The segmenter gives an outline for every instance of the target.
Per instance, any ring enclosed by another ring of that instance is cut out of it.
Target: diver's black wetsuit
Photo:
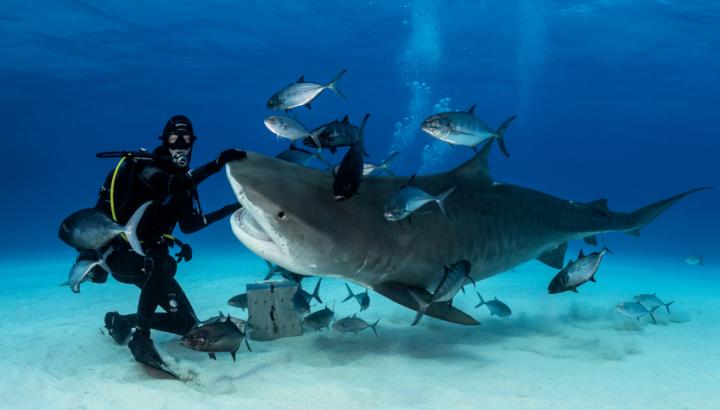
[[[132,326],[145,329],[153,329],[184,335],[198,320],[189,301],[174,276],[177,268],[177,262],[170,254],[171,239],[167,237],[178,224],[183,233],[195,232],[239,209],[239,204],[228,205],[205,216],[200,208],[196,186],[210,176],[220,171],[225,164],[221,157],[191,171],[174,166],[165,147],[156,148],[154,159],[127,158],[118,168],[109,174],[100,192],[96,207],[111,217],[110,191],[112,180],[115,174],[114,198],[116,219],[119,224],[125,224],[136,209],[146,201],[153,200],[152,204],[146,211],[138,227],[138,235],[146,255],[142,256],[134,252],[126,241],[118,236],[111,245],[115,248],[106,261],[113,277],[120,282],[136,285],[141,288],[137,314],[121,316]],[[160,305],[167,313],[154,313]],[[184,245],[182,255],[190,259]]]

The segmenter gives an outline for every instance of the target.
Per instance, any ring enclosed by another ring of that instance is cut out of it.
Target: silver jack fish
[[[446,302],[451,306],[452,300],[459,290],[464,286],[466,279],[472,281],[472,279],[469,275],[470,269],[470,262],[466,260],[462,260],[452,264],[451,267],[444,266],[444,275],[437,286],[431,297],[428,301],[423,301],[419,295],[413,292],[412,294],[419,306],[415,319],[412,324],[414,326],[419,322],[431,304]]]
[[[314,312],[307,316],[303,320],[303,327],[309,330],[314,331],[319,331],[323,328],[327,328],[329,330],[330,323],[334,317],[334,312],[326,306],[324,308],[318,311]]]
[[[576,261],[570,261],[551,281],[548,287],[548,293],[553,294],[569,291],[578,292],[576,288],[589,281],[596,282],[594,277],[596,272],[599,267],[604,254],[610,250],[606,248],[599,252],[595,252],[585,256],[581,249]]]
[[[243,342],[244,341],[249,351],[251,351],[244,332],[231,320],[230,314],[223,320],[214,322],[198,326],[190,330],[181,340],[181,344],[193,350],[207,352],[210,358],[216,359],[215,353],[220,352],[229,352],[235,362],[236,358],[236,353]]]
[[[477,293],[477,297],[478,295],[480,302],[474,307],[477,308],[484,305],[491,311],[491,315],[495,315],[501,317],[507,317],[511,315],[511,311],[510,307],[495,297],[494,300],[485,301],[482,297],[478,291]]]
[[[458,187],[454,186],[437,196],[431,195],[419,188],[412,185],[415,178],[414,173],[407,183],[394,193],[389,202],[385,205],[384,214],[385,219],[392,221],[399,221],[409,216],[414,212],[426,204],[432,202],[436,202],[442,213],[447,216],[447,214],[444,203],[445,199]]]
[[[503,135],[508,126],[517,116],[510,116],[501,126],[494,130],[489,127],[482,121],[474,115],[475,104],[467,112],[461,111],[446,112],[435,114],[427,118],[420,126],[423,131],[436,138],[454,145],[469,146],[476,150],[476,147],[489,139],[497,139],[499,147],[505,156],[509,158],[509,154],[505,145]]]
[[[376,327],[380,319],[378,319],[374,324],[370,324],[353,314],[352,316],[344,318],[334,322],[332,326],[333,330],[344,333],[352,333],[356,334],[364,329],[371,328],[377,337]]]
[[[272,109],[289,110],[300,106],[304,106],[311,110],[311,102],[320,95],[325,89],[329,89],[343,98],[346,98],[342,92],[337,88],[337,83],[342,77],[347,70],[343,70],[335,76],[335,78],[325,85],[305,81],[302,75],[295,83],[291,84],[274,94],[267,103],[267,107]]]
[[[637,302],[624,302],[620,303],[616,306],[616,310],[620,313],[628,317],[636,319],[638,322],[644,315],[650,315],[651,318],[654,324],[657,324],[656,317],[655,319],[654,312],[660,306],[655,306],[649,310],[644,306]]]
[[[230,306],[242,309],[243,310],[247,309],[248,305],[247,293],[243,293],[232,297],[227,302]]]
[[[78,260],[72,267],[69,273],[67,281],[60,284],[60,286],[69,286],[73,293],[80,293],[80,284],[90,279],[89,273],[97,266],[100,266],[104,269],[109,272],[110,270],[105,261],[108,255],[112,252],[113,248],[109,247],[99,260]]]
[[[364,137],[364,129],[370,115],[368,112],[364,117],[361,123],[360,127],[351,124],[347,115],[340,121],[336,120],[315,129],[310,133],[319,140],[319,146],[315,138],[306,138],[302,141],[304,145],[315,148],[326,148],[332,153],[337,152],[337,147],[346,147],[360,145],[364,156],[369,156],[365,150]]]
[[[359,304],[362,312],[369,307],[370,301],[368,290],[363,293],[354,294],[348,284],[346,282],[346,287],[348,292],[348,296],[342,301],[343,303],[354,297]]]
[[[102,212],[94,208],[84,209],[76,212],[67,217],[60,225],[59,234],[60,239],[71,247],[81,250],[97,250],[102,248],[119,234],[124,234],[133,250],[140,255],[145,256],[137,235],[137,227],[145,211],[152,201],[148,201],[141,205],[133,214],[125,226],[120,226],[109,218]]]
[[[665,303],[660,299],[655,294],[642,294],[634,296],[635,301],[639,302],[644,306],[648,308],[652,308],[662,306],[664,306],[669,314],[671,313],[669,307],[671,304],[676,303],[673,301]]]
[[[315,142],[317,146],[320,146],[320,142],[316,134],[311,134],[301,123],[294,118],[282,115],[272,115],[267,117],[264,121],[266,127],[277,136],[293,141],[300,139],[309,138]]]

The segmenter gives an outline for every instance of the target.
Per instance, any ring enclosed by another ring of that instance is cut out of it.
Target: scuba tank
[[[106,159],[111,158],[120,158],[117,164],[113,170],[108,176],[99,193],[100,201],[108,203],[104,207],[107,212],[109,209],[109,215],[115,223],[120,223],[118,219],[124,210],[123,206],[128,202],[127,198],[132,191],[137,178],[137,174],[139,161],[153,161],[157,159],[156,155],[142,148],[137,151],[109,151],[97,153],[96,158]],[[169,242],[170,246],[176,245],[180,248],[180,252],[176,254],[177,262],[184,260],[189,261],[192,257],[192,248],[187,244],[168,233],[163,233],[163,237]],[[195,199],[199,206],[199,201],[195,192]]]

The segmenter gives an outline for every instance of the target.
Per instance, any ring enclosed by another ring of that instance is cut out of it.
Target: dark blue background
[[[264,128],[267,97],[303,73],[309,81],[326,82],[342,68],[349,69],[339,86],[349,98],[345,101],[328,92],[313,103],[313,110],[296,110],[308,128],[349,113],[356,123],[366,111],[372,113],[366,136],[371,159],[379,162],[391,147],[395,123],[408,115],[410,81],[424,81],[431,87],[428,109],[440,98],[450,97],[453,110],[477,104],[476,113],[492,125],[512,114],[520,115],[505,135],[512,158],[493,153],[492,170],[495,178],[579,201],[608,197],[612,209],[628,210],[696,186],[720,185],[718,168],[720,103],[720,8],[715,1],[616,1],[602,2],[550,1],[536,2],[419,0],[414,2],[236,2],[155,2],[5,1],[0,4],[0,156],[2,237],[0,259],[37,258],[44,254],[71,257],[72,251],[58,240],[55,232],[64,215],[94,203],[98,187],[115,162],[94,158],[96,151],[154,147],[166,119],[179,112],[192,118],[199,138],[194,155],[194,166],[211,159],[223,148],[234,147],[274,154],[287,147]],[[681,259],[692,253],[718,253],[720,191],[716,189],[690,197],[643,231],[643,240],[613,234],[607,244],[624,252]],[[199,251],[242,248],[224,221],[188,239]],[[200,187],[204,206],[208,211],[234,200],[222,173]],[[420,168],[421,149],[433,139],[418,131],[413,143],[402,152],[397,171],[409,174]],[[471,155],[470,149],[456,148],[445,158],[441,170],[453,167]],[[409,64],[404,54],[417,58]]]

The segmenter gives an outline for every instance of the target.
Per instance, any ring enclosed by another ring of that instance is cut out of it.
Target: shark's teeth
[[[264,241],[273,241],[258,224],[256,220],[252,217],[248,211],[242,208],[242,212],[239,213],[237,217],[241,228],[249,235],[259,240]]]

